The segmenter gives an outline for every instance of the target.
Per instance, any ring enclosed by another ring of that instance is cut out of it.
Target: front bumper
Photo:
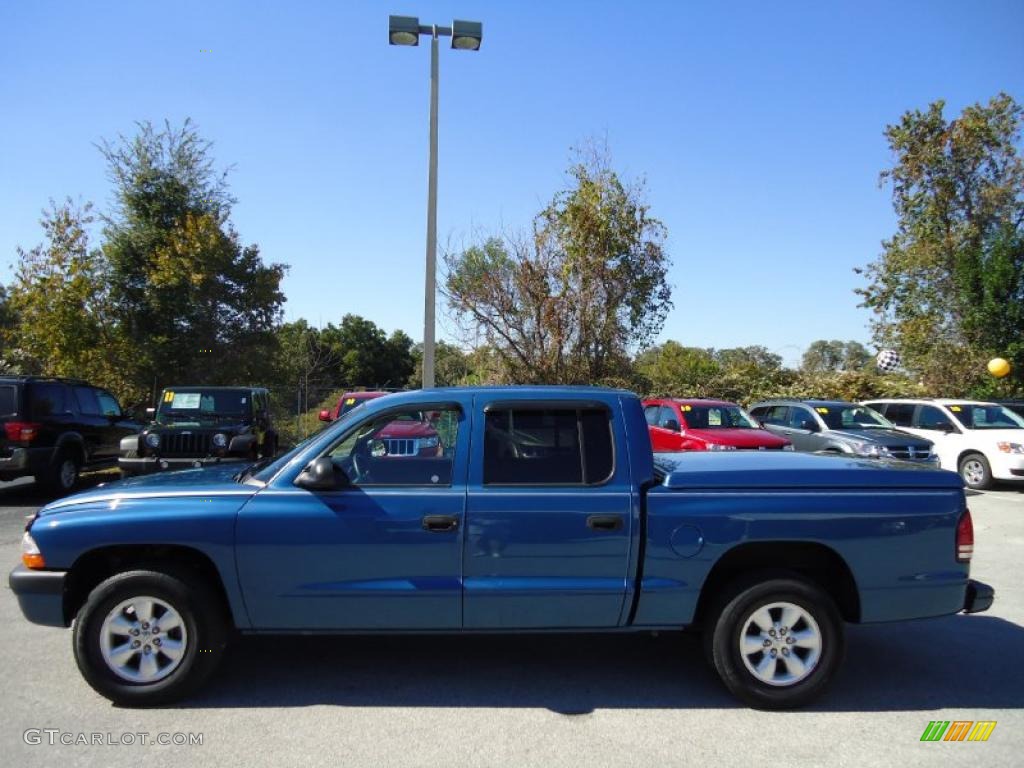
[[[130,474],[146,474],[156,472],[208,467],[228,463],[252,462],[251,457],[226,455],[222,457],[147,457],[119,458],[118,465],[121,470]]]
[[[32,623],[48,626],[63,627],[67,626],[64,613],[65,571],[49,571],[28,569],[23,565],[19,565],[9,574],[9,586],[16,597],[23,615]]]
[[[991,606],[994,600],[994,589],[989,585],[973,580],[969,580],[965,595],[963,612],[968,613],[976,613],[988,610]]]
[[[990,463],[993,478],[1000,480],[1024,480],[1024,455],[1020,454],[1006,454],[999,452],[991,454]]]

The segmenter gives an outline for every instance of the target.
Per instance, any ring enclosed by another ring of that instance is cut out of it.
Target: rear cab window
[[[587,486],[604,484],[613,476],[615,465],[610,411],[602,407],[540,407],[536,408],[511,406],[486,408],[483,465],[483,485],[568,485]]]

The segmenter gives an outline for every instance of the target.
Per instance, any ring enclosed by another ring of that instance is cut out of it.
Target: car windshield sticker
[[[828,408],[826,407],[819,407],[815,410],[819,413],[824,414],[828,414],[829,412]]]
[[[355,404],[356,400],[356,398],[350,397],[345,400],[345,405],[351,405]]]
[[[681,407],[684,412],[689,412],[692,410],[692,406],[688,405],[685,405]]]
[[[164,394],[164,403],[170,403],[173,399],[174,395],[173,391],[166,391]]]
[[[246,403],[247,399],[244,395],[240,400],[240,403],[244,405]]]
[[[708,414],[708,426],[722,426],[722,417],[721,412],[717,409],[709,409]]]
[[[192,409],[197,409],[200,407],[201,393],[173,393],[171,405],[171,409],[181,409],[185,410]]]
[[[961,412],[961,407],[959,406],[953,405],[955,406],[950,406],[950,410],[954,412]]]

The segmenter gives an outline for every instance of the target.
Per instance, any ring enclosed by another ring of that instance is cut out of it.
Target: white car
[[[901,429],[932,441],[942,468],[957,471],[970,489],[990,488],[995,480],[1024,482],[1024,418],[997,403],[948,399],[878,399],[862,403],[881,413]]]

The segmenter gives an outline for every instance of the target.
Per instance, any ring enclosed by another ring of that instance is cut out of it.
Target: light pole
[[[389,45],[417,46],[421,35],[431,35],[431,76],[430,91],[428,191],[425,296],[423,358],[423,388],[432,388],[435,383],[435,304],[436,282],[436,237],[438,142],[438,98],[439,76],[438,41],[439,36],[452,37],[452,49],[478,51],[482,41],[482,23],[454,20],[450,27],[420,24],[417,17],[393,16],[389,17]]]

